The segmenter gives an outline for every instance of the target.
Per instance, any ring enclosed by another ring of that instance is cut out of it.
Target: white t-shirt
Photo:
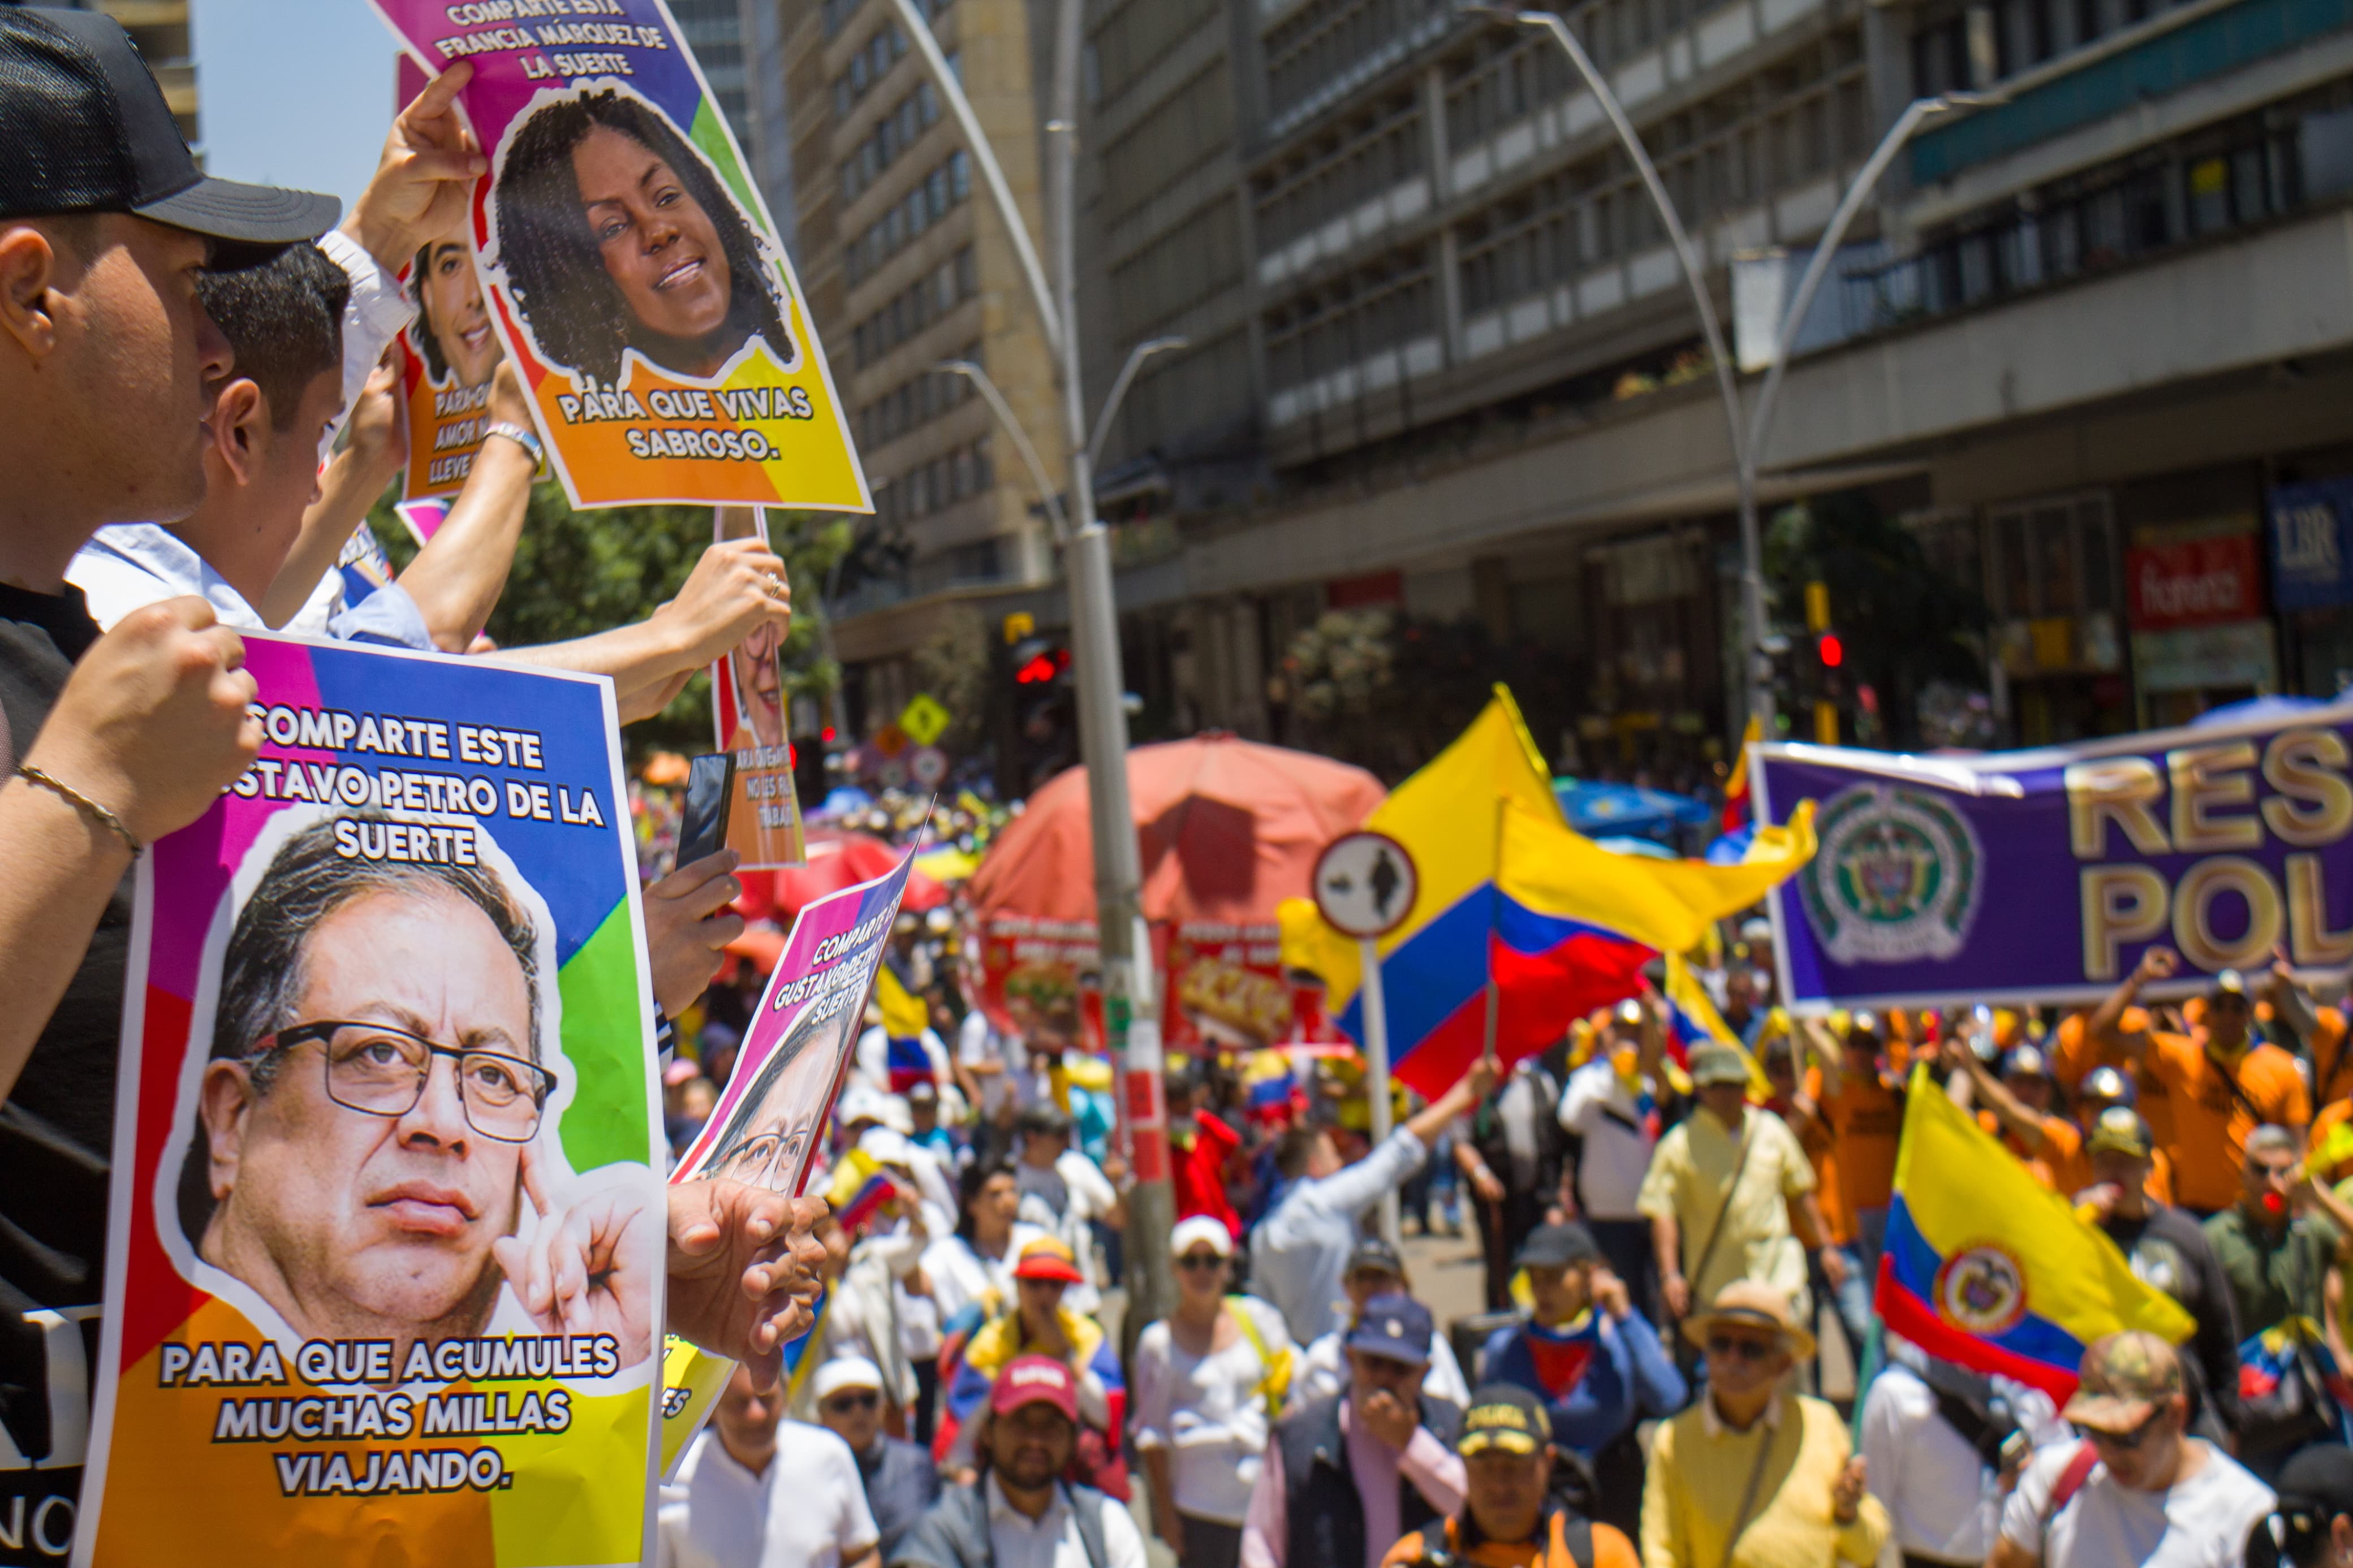
[[[727,1453],[714,1429],[702,1434],[681,1467],[676,1486],[663,1488],[657,1558],[658,1568],[834,1568],[864,1556],[880,1540],[854,1457],[843,1439],[822,1428],[786,1419],[778,1426],[776,1452],[763,1474],[756,1477]]]
[[[1186,1515],[1240,1526],[1261,1471],[1273,1416],[1259,1390],[1270,1370],[1246,1332],[1227,1348],[1198,1357],[1176,1345],[1166,1320],[1149,1324],[1139,1337],[1134,1359],[1134,1436],[1139,1447],[1168,1450],[1174,1503]],[[1291,1342],[1281,1314],[1263,1301],[1242,1296],[1229,1302],[1230,1309],[1247,1314],[1270,1356],[1278,1357]]]
[[[984,1010],[976,1006],[967,1013],[958,1028],[957,1059],[968,1068],[994,1061],[1002,1068],[1008,1068],[1002,1039]],[[981,1115],[992,1121],[1003,1105],[1008,1090],[1007,1072],[976,1075],[982,1096]]]
[[[2239,1568],[2252,1526],[2274,1508],[2274,1493],[2220,1449],[2200,1439],[2189,1439],[2206,1458],[2199,1471],[2162,1494],[2126,1489],[2113,1479],[2104,1465],[2096,1465],[2074,1497],[2046,1523],[2044,1517],[2052,1490],[2077,1451],[2075,1442],[2054,1443],[2038,1450],[2003,1509],[2001,1536],[2042,1560],[2042,1568],[2106,1568],[2118,1563],[2139,1568]]]
[[[1578,1188],[1588,1218],[1607,1220],[1638,1220],[1637,1198],[1657,1140],[1646,1128],[1636,1100],[1608,1059],[1597,1058],[1570,1074],[1557,1113],[1562,1127],[1584,1139],[1578,1171]]]

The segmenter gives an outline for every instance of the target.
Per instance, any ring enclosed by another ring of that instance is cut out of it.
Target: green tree
[[[708,507],[655,506],[574,510],[558,486],[552,482],[535,486],[507,586],[485,630],[504,647],[568,641],[643,619],[675,595],[712,538],[712,511]],[[840,670],[827,653],[824,601],[827,572],[850,549],[853,521],[828,514],[770,511],[770,543],[786,561],[794,591],[795,620],[780,662],[789,694],[819,697],[839,689]],[[713,742],[708,671],[696,676],[664,713],[623,731],[632,758],[654,749],[707,752]],[[390,491],[370,515],[370,525],[398,567],[416,554],[416,542],[393,510]]]
[[[1981,688],[1986,678],[1978,648],[1991,616],[1979,595],[1937,568],[1926,556],[1917,537],[1863,492],[1845,492],[1785,509],[1773,519],[1765,544],[1766,577],[1785,619],[1794,612],[1801,619],[1787,630],[1794,640],[1809,635],[1801,621],[1807,583],[1820,581],[1828,589],[1831,622],[1844,647],[1839,705],[1851,721],[1844,733],[1852,736],[1859,689],[1872,687],[1880,710],[1877,742],[1902,747],[1920,744],[1918,701],[1923,689],[1935,680]],[[1793,729],[1805,731],[1804,716],[1790,712]]]

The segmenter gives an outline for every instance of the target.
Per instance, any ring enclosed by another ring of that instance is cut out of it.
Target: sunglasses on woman
[[[880,1395],[875,1390],[839,1394],[829,1397],[824,1403],[828,1414],[846,1415],[855,1411],[872,1411],[880,1405]]]
[[[1735,1358],[1752,1363],[1761,1363],[1770,1358],[1778,1348],[1776,1342],[1743,1337],[1717,1335],[1708,1338],[1705,1348],[1710,1357]]]
[[[1221,1268],[1225,1260],[1213,1253],[1206,1252],[1187,1253],[1177,1260],[1178,1267],[1188,1272],[1200,1272]]]

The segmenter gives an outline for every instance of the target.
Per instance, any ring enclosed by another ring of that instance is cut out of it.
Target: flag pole
[[[1367,937],[1359,939],[1362,1014],[1364,1025],[1370,1138],[1376,1147],[1388,1141],[1393,1121],[1388,1046],[1384,991],[1377,939]],[[1401,1245],[1398,1191],[1394,1185],[1382,1194],[1378,1205],[1380,1233],[1394,1247]]]

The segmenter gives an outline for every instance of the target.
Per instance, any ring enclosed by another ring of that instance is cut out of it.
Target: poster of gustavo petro
[[[459,102],[491,163],[473,202],[472,236],[492,321],[532,394],[554,465],[576,507],[649,502],[744,503],[868,511],[871,501],[802,295],[747,166],[662,0],[373,0],[406,50],[432,73],[466,61],[475,72]]]
[[[74,1562],[105,1568],[359,1563],[464,1568],[573,1568],[638,1562],[647,1548],[660,1344],[664,1217],[649,982],[610,686],[587,677],[255,636],[246,639],[266,732],[258,763],[195,825],[157,843],[140,862],[114,1143],[106,1298],[89,1485]]]

